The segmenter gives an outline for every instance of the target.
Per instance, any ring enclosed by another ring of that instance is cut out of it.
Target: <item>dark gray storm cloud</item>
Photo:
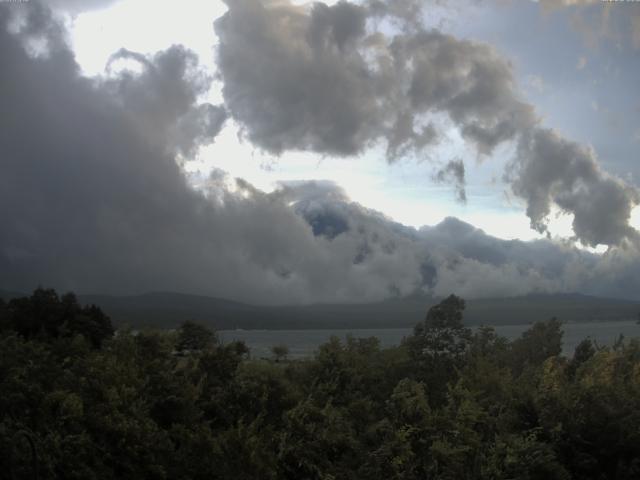
[[[393,15],[403,19],[398,6],[388,7],[378,1],[370,5],[357,5],[342,1],[331,7],[316,2],[310,10],[284,2],[253,0],[226,1],[230,10],[214,25],[219,39],[218,64],[224,84],[224,97],[232,115],[244,126],[251,141],[274,154],[290,149],[309,150],[337,155],[354,155],[378,141],[386,142],[390,159],[410,149],[420,151],[438,138],[433,124],[424,120],[431,112],[445,112],[460,125],[463,135],[475,143],[480,151],[488,154],[501,141],[513,138],[522,124],[533,123],[532,108],[517,99],[510,66],[489,47],[460,40],[436,31],[410,30],[391,35],[365,28],[367,22]]]
[[[558,205],[561,209],[574,213],[573,227],[576,237],[586,244],[594,246],[601,244],[611,245],[619,243],[621,239],[636,239],[637,233],[629,224],[632,207],[640,202],[640,197],[637,190],[619,179],[604,172],[599,165],[593,150],[562,138],[554,131],[537,128],[520,140],[517,157],[512,165],[513,188],[515,193],[527,200],[527,212],[534,228],[541,232],[546,230],[545,220],[550,214],[552,204]]]
[[[514,193],[525,201],[532,228],[545,232],[552,205],[574,216],[575,238],[586,245],[618,245],[636,238],[637,232],[628,225],[629,214],[639,201],[638,189],[600,169],[595,153],[541,126],[533,107],[520,97],[510,63],[488,45],[462,40],[435,30],[424,29],[420,23],[420,2],[389,2],[378,0],[354,4],[343,0],[331,7],[318,2],[308,9],[284,1],[266,0],[227,0],[228,12],[216,22],[215,29],[219,39],[218,60],[226,107],[253,143],[275,155],[287,150],[305,150],[340,156],[356,155],[374,144],[385,145],[389,161],[405,155],[425,153],[441,136],[433,116],[446,115],[458,128],[462,136],[482,155],[491,154],[498,145],[514,140],[519,146],[506,176]],[[444,170],[442,179],[459,179],[452,170]]]
[[[19,34],[8,34],[6,27],[12,9],[0,6],[0,60],[11,67],[0,71],[0,98],[8,113],[1,116],[0,133],[0,285],[5,288],[27,290],[39,284],[83,291],[120,293],[156,290],[173,290],[204,293],[257,302],[302,302],[385,298],[391,290],[405,292],[415,289],[418,281],[413,250],[404,247],[412,241],[405,236],[387,238],[388,223],[384,218],[352,205],[345,220],[329,224],[332,212],[348,208],[331,202],[347,203],[343,192],[314,184],[284,186],[273,194],[262,193],[242,180],[231,190],[220,174],[211,178],[205,194],[193,192],[176,163],[174,137],[157,134],[153,127],[165,132],[190,109],[195,84],[184,74],[186,52],[178,47],[141,61],[149,63],[138,77],[122,76],[105,80],[84,79],[55,22],[36,3],[23,10],[27,16]],[[24,42],[35,35],[48,44],[47,54],[31,55]],[[367,241],[371,252],[366,261],[354,266],[353,260]],[[320,202],[326,202],[326,214],[312,215],[313,207],[321,211]],[[161,92],[171,92],[179,98],[166,98]],[[353,229],[359,236],[346,235]]]
[[[169,278],[173,284],[190,283],[186,268],[197,268],[197,261],[179,253],[193,248],[201,250],[212,241],[205,235],[194,244],[193,235],[181,235],[181,229],[191,230],[194,224],[204,224],[208,206],[189,189],[173,159],[162,146],[142,135],[138,126],[109,90],[79,76],[78,67],[46,10],[34,5],[20,10],[28,15],[20,34],[7,34],[6,23],[14,10],[5,6],[0,7],[0,57],[6,66],[0,73],[0,96],[4,106],[0,131],[0,157],[2,172],[0,183],[0,258],[2,281],[25,289],[38,282],[71,288],[96,289],[135,289],[156,278]],[[48,43],[48,54],[32,58],[23,47],[27,37],[39,35]],[[163,271],[171,271],[174,279],[161,275]]]
[[[353,155],[377,138],[385,127],[377,100],[388,95],[388,86],[371,75],[365,58],[356,50],[363,37],[366,12],[360,7],[344,4],[333,7],[317,4],[310,14],[304,9],[272,1],[267,7],[260,2],[241,0],[228,2],[229,12],[215,23],[220,42],[218,64],[224,83],[224,100],[233,117],[243,125],[250,140],[270,152],[278,153],[289,149],[312,150],[337,155]]]
[[[192,53],[177,46],[147,58],[124,52],[117,54],[145,64],[140,74],[124,73],[104,79],[83,78],[58,26],[46,10],[34,4],[23,10],[27,16],[20,32],[9,34],[6,27],[13,9],[0,5],[0,61],[11,68],[0,69],[0,100],[4,108],[0,124],[0,289],[29,290],[39,284],[84,292],[121,293],[167,290],[206,294],[259,303],[278,303],[375,300],[422,291],[442,296],[454,291],[467,297],[515,295],[540,291],[579,291],[637,297],[640,283],[637,252],[630,245],[599,257],[553,241],[524,242],[498,240],[458,220],[448,219],[437,226],[415,231],[349,200],[347,193],[329,182],[285,183],[271,193],[262,192],[245,181],[229,179],[223,172],[214,171],[199,193],[191,189],[175,158],[197,146],[198,133],[210,128],[189,116],[195,125],[185,143],[174,132],[187,115],[212,107],[196,103],[201,84]],[[35,55],[26,46],[33,37],[47,42],[46,53]],[[352,40],[335,26],[344,46]]]
[[[140,133],[157,144],[165,143],[186,157],[192,157],[199,146],[212,142],[221,129],[227,117],[225,109],[221,106],[198,103],[198,97],[206,93],[211,87],[212,78],[201,69],[196,54],[182,46],[175,45],[152,56],[148,56],[122,49],[112,55],[107,65],[107,71],[111,71],[120,59],[133,61],[143,68],[141,73],[125,69],[103,82],[102,88],[109,91],[131,118],[133,124],[141,129]]]

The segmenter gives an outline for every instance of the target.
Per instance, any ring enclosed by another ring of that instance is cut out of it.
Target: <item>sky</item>
[[[31,0],[24,2],[0,2],[0,97],[4,106],[0,118],[0,289],[28,290],[42,284],[83,293],[129,294],[163,290],[210,295],[254,303],[363,302],[419,293],[439,296],[454,293],[470,298],[565,292],[640,299],[639,189],[640,99],[636,91],[640,64],[640,5],[633,2],[553,1],[368,0],[315,3],[286,0],[90,0]]]

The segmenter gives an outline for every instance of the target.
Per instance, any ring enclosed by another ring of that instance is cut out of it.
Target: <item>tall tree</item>
[[[539,366],[549,357],[560,355],[562,351],[562,339],[563,335],[562,324],[557,318],[554,317],[546,321],[537,322],[529,329],[524,332],[521,337],[512,342],[511,348],[512,366],[515,372],[519,373],[528,366]]]
[[[440,303],[430,308],[424,321],[416,325],[412,336],[406,339],[405,344],[408,348],[412,359],[417,365],[421,377],[428,385],[430,394],[435,401],[443,400],[446,389],[447,383],[455,378],[457,369],[460,365],[469,346],[472,337],[470,329],[463,325],[463,314],[465,307],[465,303],[463,299],[454,295],[450,295]]]
[[[178,331],[178,338],[176,348],[177,352],[184,353],[197,352],[205,350],[214,346],[217,342],[217,338],[214,332],[205,326],[192,321],[183,322]]]

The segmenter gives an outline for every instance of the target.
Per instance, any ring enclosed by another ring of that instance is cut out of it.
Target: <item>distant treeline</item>
[[[188,321],[176,331],[114,332],[108,317],[97,307],[80,305],[72,293],[59,297],[54,291],[39,289],[30,297],[0,302],[0,478],[5,479],[347,479],[640,479],[640,340],[619,341],[612,347],[599,347],[586,338],[570,358],[561,357],[562,325],[555,318],[537,323],[511,343],[490,328],[471,330],[463,325],[464,300],[452,295],[432,308],[399,347],[381,349],[377,338],[339,340],[335,337],[320,347],[313,360],[286,361],[286,349],[274,348],[274,360],[254,360],[244,343],[221,344],[212,330]]]

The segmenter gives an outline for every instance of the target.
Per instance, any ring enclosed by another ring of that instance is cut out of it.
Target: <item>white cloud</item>
[[[215,65],[213,48],[216,40],[212,27],[213,20],[223,14],[226,8],[220,0],[196,0],[164,1],[128,0],[115,3],[109,9],[82,13],[74,19],[70,30],[73,47],[77,60],[85,73],[89,75],[102,74],[110,56],[121,48],[149,54],[164,50],[175,44],[183,44],[198,54],[201,64],[215,72]]]

